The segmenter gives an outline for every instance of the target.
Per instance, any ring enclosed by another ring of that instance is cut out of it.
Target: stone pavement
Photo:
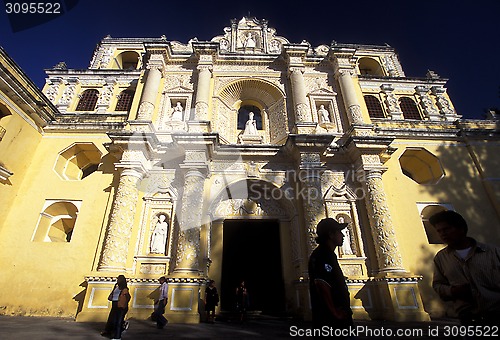
[[[122,340],[143,339],[237,339],[239,340],[260,338],[267,339],[298,338],[313,338],[309,336],[302,336],[312,327],[309,323],[288,319],[268,317],[261,317],[248,320],[242,324],[230,320],[218,321],[214,324],[201,323],[197,324],[169,324],[162,330],[156,329],[155,324],[149,320],[140,320],[130,319],[130,329],[122,335]],[[90,340],[95,339],[103,340],[108,339],[99,335],[104,326],[104,323],[88,323],[76,322],[72,319],[66,318],[43,317],[0,316],[0,340],[37,340],[80,339]],[[408,322],[402,323],[379,321],[366,321],[356,320],[355,325],[360,332],[357,339],[389,338],[394,339],[450,339],[454,337],[444,337],[445,330],[457,325],[453,320],[444,320],[428,322]],[[397,331],[406,332],[405,336],[397,336]],[[331,335],[326,332],[322,335]],[[434,334],[429,334],[430,330]]]

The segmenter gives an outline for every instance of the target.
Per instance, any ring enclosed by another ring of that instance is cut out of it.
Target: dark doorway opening
[[[235,292],[241,281],[245,281],[249,296],[249,310],[259,311],[267,315],[282,315],[285,311],[285,303],[284,284],[282,268],[279,224],[279,220],[225,220],[223,227],[223,250],[221,292],[221,310],[226,311],[234,311],[235,305]]]

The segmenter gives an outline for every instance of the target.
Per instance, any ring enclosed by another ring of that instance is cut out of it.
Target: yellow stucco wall
[[[5,313],[39,315],[75,315],[78,308],[78,301],[83,300],[84,278],[91,270],[97,260],[96,249],[100,249],[99,243],[102,237],[103,226],[107,221],[106,213],[109,209],[113,193],[112,183],[113,179],[112,173],[96,172],[82,180],[63,180],[53,169],[59,151],[65,149],[75,141],[94,143],[105,156],[106,152],[102,145],[108,139],[105,135],[93,136],[46,135],[39,143],[30,165],[26,167],[22,183],[16,183],[19,187],[17,196],[5,207],[9,214],[4,224],[0,237],[5,241],[0,249],[0,256],[3,260],[3,273],[0,277],[0,284],[3,292],[0,297],[0,305]],[[81,206],[70,242],[37,242],[31,241],[46,199],[81,201]],[[108,170],[113,168],[111,164],[105,164],[101,167]],[[31,297],[30,302],[26,303],[27,297]],[[15,275],[20,271],[24,275]],[[104,158],[104,162],[112,160]]]

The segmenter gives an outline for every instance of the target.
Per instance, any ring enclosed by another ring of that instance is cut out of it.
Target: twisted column
[[[151,121],[155,106],[154,106],[157,97],[162,76],[161,67],[163,66],[155,64],[149,64],[147,67],[148,71],[149,69],[142,94],[141,100],[139,106],[138,113],[136,119],[139,120],[144,120]]]
[[[100,261],[98,267],[98,271],[125,271],[130,238],[135,216],[138,197],[138,190],[137,185],[144,175],[140,172],[133,169],[124,169],[121,174],[119,183],[113,205],[109,224],[107,230]]]
[[[366,198],[365,200],[369,217],[373,239],[375,243],[375,249],[379,268],[379,272],[396,272],[405,271],[402,264],[402,260],[394,230],[391,215],[388,206],[382,180],[382,171],[377,169],[370,169],[365,172],[366,180],[364,184],[366,192]]]
[[[180,229],[177,242],[176,272],[196,272],[200,271],[200,240],[203,194],[205,177],[203,173],[196,169],[188,169],[185,175],[184,191],[182,199],[181,218]]]

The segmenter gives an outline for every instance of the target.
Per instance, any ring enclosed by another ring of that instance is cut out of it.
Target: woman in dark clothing
[[[205,310],[207,314],[207,322],[212,323],[214,323],[215,317],[215,308],[218,304],[219,302],[219,296],[217,290],[215,286],[215,282],[214,280],[210,280],[208,285],[205,291]]]
[[[110,312],[108,318],[105,328],[105,330],[100,334],[107,337],[112,337],[112,339],[120,339],[123,328],[124,320],[126,314],[128,310],[128,303],[131,297],[127,285],[126,279],[124,275],[119,275],[111,293],[107,299],[112,302],[112,307]]]

